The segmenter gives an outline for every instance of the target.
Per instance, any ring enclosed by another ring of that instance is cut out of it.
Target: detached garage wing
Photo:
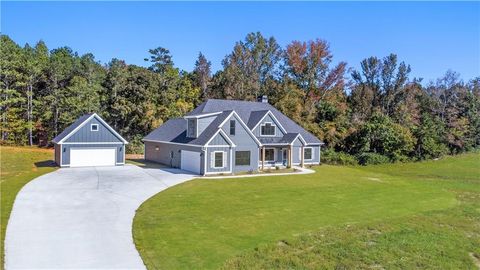
[[[58,165],[62,167],[102,166],[112,166],[125,164],[125,145],[129,143],[121,136],[100,117],[96,114],[88,114],[81,117],[71,125],[64,130],[64,131],[52,140],[55,145],[55,160]]]

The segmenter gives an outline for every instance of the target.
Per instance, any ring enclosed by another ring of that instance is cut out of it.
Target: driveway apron
[[[169,187],[192,179],[194,176],[178,169],[145,169],[131,165],[113,167],[63,168],[35,179],[22,188],[16,198],[7,228],[5,244],[5,269],[67,269],[146,269],[134,245],[132,235],[132,224],[136,209],[148,198]]]

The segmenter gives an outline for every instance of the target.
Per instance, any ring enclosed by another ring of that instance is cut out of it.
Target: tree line
[[[259,32],[248,34],[243,40],[236,42],[232,50],[222,61],[222,69],[213,74],[210,61],[200,52],[196,60],[194,70],[190,72],[175,67],[170,50],[160,47],[149,50],[147,57],[150,67],[144,67],[128,64],[117,58],[103,65],[95,59],[93,54],[80,55],[67,46],[50,50],[42,40],[36,44],[20,46],[6,35],[1,36],[0,53],[1,83],[1,144],[48,146],[53,138],[82,114],[96,112],[132,143],[127,150],[131,152],[140,151],[142,137],[169,119],[182,116],[206,99],[214,98],[248,100],[255,101],[259,95],[267,95],[271,104],[325,142],[324,160],[340,163],[369,163],[436,158],[446,154],[455,154],[474,149],[480,145],[480,76],[466,82],[462,81],[457,73],[448,71],[436,81],[423,85],[421,79],[410,77],[411,67],[392,54],[382,57],[372,56],[363,60],[358,71],[349,67],[346,62],[334,62],[329,45],[325,40],[295,41],[282,48],[273,37],[265,37]]]

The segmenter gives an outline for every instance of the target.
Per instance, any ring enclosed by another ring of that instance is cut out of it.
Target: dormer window
[[[187,137],[191,137],[192,138],[196,137],[196,120],[194,119],[187,119]]]
[[[269,122],[264,123],[266,124],[261,125],[261,135],[264,136],[275,136],[275,128],[276,126]]]
[[[91,131],[98,131],[99,129],[98,124],[91,124]]]

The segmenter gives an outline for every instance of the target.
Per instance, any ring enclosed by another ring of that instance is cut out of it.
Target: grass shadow
[[[46,160],[42,161],[36,162],[34,164],[37,168],[50,167],[55,167],[58,165],[52,160]]]

